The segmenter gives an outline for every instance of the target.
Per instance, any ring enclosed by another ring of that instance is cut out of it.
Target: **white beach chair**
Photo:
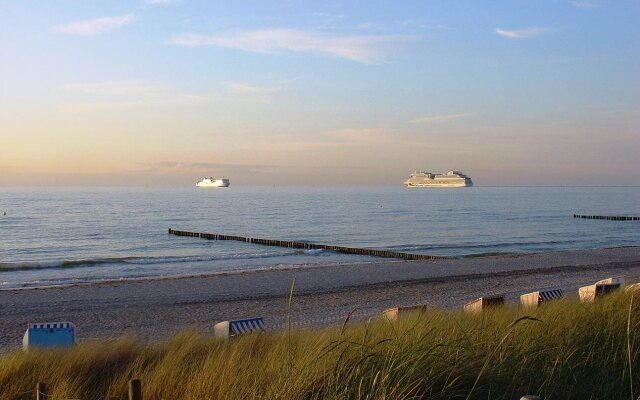
[[[599,298],[616,290],[620,289],[623,284],[623,280],[620,278],[608,278],[601,280],[592,285],[586,286],[579,288],[579,297],[582,302],[592,302]]]
[[[500,306],[504,304],[504,297],[501,295],[496,295],[490,296],[481,297],[477,299],[467,303],[464,306],[464,311],[467,313],[479,313],[486,309]]]
[[[421,313],[425,312],[427,308],[426,305],[415,305],[413,306],[397,307],[384,310],[382,314],[384,318],[390,321],[396,321],[399,317],[403,317],[409,315]]]

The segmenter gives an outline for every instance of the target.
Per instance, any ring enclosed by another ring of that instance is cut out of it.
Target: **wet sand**
[[[477,297],[489,294],[504,294],[508,300],[516,301],[520,294],[544,288],[563,288],[567,295],[576,295],[577,288],[609,276],[623,277],[629,282],[640,281],[640,247],[615,248],[425,261],[391,261],[363,264],[350,264],[238,273],[215,274],[203,276],[103,283],[51,288],[0,290],[0,349],[5,351],[20,346],[23,333],[28,322],[69,321],[76,323],[79,341],[111,338],[129,334],[152,340],[163,339],[180,330],[191,327],[209,331],[217,321],[263,315],[267,326],[277,329],[285,324],[287,317],[287,299],[293,276],[297,279],[291,318],[296,326],[324,326],[341,321],[350,310],[357,308],[356,318],[363,319],[377,314],[387,307],[417,304],[427,304],[435,307],[456,308]]]

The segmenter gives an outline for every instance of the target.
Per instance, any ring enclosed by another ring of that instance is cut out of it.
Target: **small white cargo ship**
[[[213,178],[206,178],[206,177],[196,183],[196,187],[209,188],[225,188],[230,186],[230,180],[226,178],[219,178],[221,179]]]
[[[470,187],[474,185],[471,178],[458,171],[451,170],[443,174],[437,174],[421,171],[417,171],[411,174],[409,179],[404,182],[405,186],[410,188],[417,187]]]

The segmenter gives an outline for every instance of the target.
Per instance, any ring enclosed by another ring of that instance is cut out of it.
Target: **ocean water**
[[[379,262],[388,260],[323,251],[305,251],[228,241],[211,241],[167,235],[167,228],[382,249],[458,257],[497,253],[528,252],[640,245],[640,223],[574,219],[573,213],[640,215],[640,188],[540,187],[477,187],[461,189],[349,188],[288,188],[274,187],[246,188],[233,186],[227,189],[155,188],[0,188],[0,288],[30,287],[150,277],[206,274],[219,272],[358,262]]]

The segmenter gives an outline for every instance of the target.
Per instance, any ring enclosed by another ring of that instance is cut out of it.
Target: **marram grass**
[[[638,399],[640,394],[640,361],[639,356],[640,300],[619,292],[593,304],[581,304],[575,300],[555,301],[533,310],[504,307],[475,317],[452,311],[434,310],[392,323],[381,320],[320,330],[292,330],[243,336],[229,341],[220,341],[200,332],[186,331],[163,343],[149,344],[130,338],[79,345],[69,350],[16,352],[0,357],[0,400],[33,399],[36,382],[46,382],[52,399],[127,399],[127,381],[133,377],[141,379],[145,399],[448,399],[518,399],[525,394],[536,394],[546,399]]]

